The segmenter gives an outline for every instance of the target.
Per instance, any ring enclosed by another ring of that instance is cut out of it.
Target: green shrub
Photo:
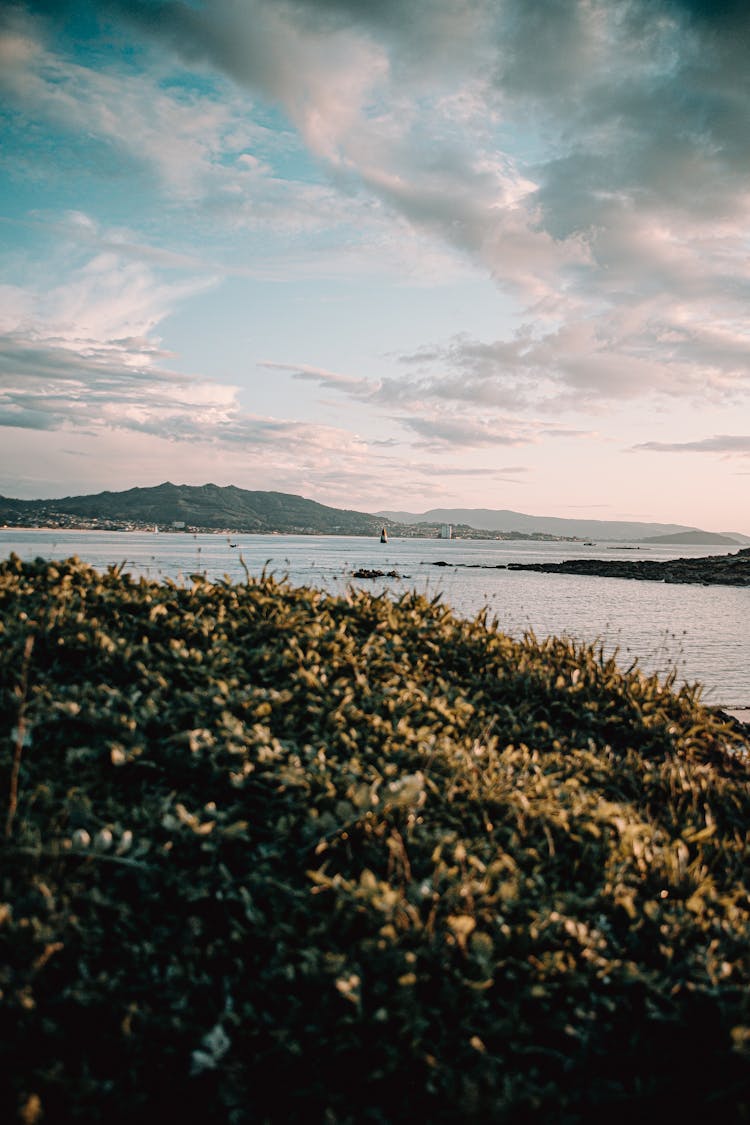
[[[195,580],[191,588],[133,580],[115,569],[102,576],[79,562],[23,564],[14,556],[0,565],[0,797],[5,833],[0,849],[0,1120],[34,1122],[369,1122],[693,1120],[708,1113],[724,1124],[750,1119],[750,1051],[747,744],[725,722],[699,704],[698,692],[619,668],[600,651],[556,639],[513,641],[480,619],[461,621],[440,603],[409,593],[396,602],[362,592],[335,597],[264,578],[241,585]]]

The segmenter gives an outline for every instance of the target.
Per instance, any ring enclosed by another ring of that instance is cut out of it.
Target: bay
[[[441,600],[463,616],[474,616],[486,608],[501,630],[517,638],[532,631],[538,638],[562,634],[580,642],[601,643],[608,654],[617,650],[620,665],[626,667],[636,660],[642,669],[665,676],[676,669],[678,684],[701,682],[703,702],[736,711],[750,706],[750,662],[748,658],[747,625],[750,596],[748,588],[690,585],[584,576],[510,571],[504,568],[510,562],[557,562],[567,558],[660,559],[734,553],[735,547],[561,543],[553,542],[414,539],[392,539],[385,545],[375,539],[323,536],[247,535],[81,531],[50,529],[0,529],[0,558],[13,552],[23,559],[61,559],[75,555],[100,569],[116,564],[138,577],[189,584],[194,573],[215,581],[225,576],[237,582],[266,571],[295,583],[343,594],[349,585],[397,596],[410,588]],[[361,568],[398,572],[399,578],[355,579],[352,572]]]

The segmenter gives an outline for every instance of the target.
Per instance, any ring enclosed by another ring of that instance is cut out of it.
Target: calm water
[[[460,615],[473,616],[486,606],[502,630],[518,638],[531,629],[538,637],[563,634],[581,641],[602,641],[608,652],[618,648],[620,664],[627,666],[636,658],[643,669],[664,674],[676,667],[680,681],[703,683],[703,702],[730,708],[750,707],[750,666],[747,635],[750,604],[750,590],[576,576],[529,573],[460,566],[467,563],[493,567],[510,562],[558,561],[575,557],[662,559],[734,552],[735,548],[650,546],[631,551],[613,544],[454,541],[396,539],[383,546],[375,539],[318,536],[200,535],[173,533],[123,533],[0,529],[0,558],[14,552],[24,559],[78,557],[100,568],[123,563],[130,573],[154,579],[170,578],[187,583],[196,571],[212,578],[244,579],[243,561],[253,576],[266,569],[293,582],[341,592],[351,583],[379,592],[415,588],[432,596],[439,593]],[[354,580],[350,572],[361,567],[399,571],[400,579]],[[450,564],[444,568],[433,565],[438,559]]]

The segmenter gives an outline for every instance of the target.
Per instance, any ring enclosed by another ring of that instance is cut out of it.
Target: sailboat
[[[381,544],[387,544],[388,540],[387,531],[384,525],[381,530],[380,540]]]

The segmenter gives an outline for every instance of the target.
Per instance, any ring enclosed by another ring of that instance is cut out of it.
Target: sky
[[[21,498],[52,497],[173,482],[288,491],[334,506],[364,510],[487,507],[574,518],[651,520],[750,533],[750,14],[742,0],[57,0],[0,3],[0,494]]]

